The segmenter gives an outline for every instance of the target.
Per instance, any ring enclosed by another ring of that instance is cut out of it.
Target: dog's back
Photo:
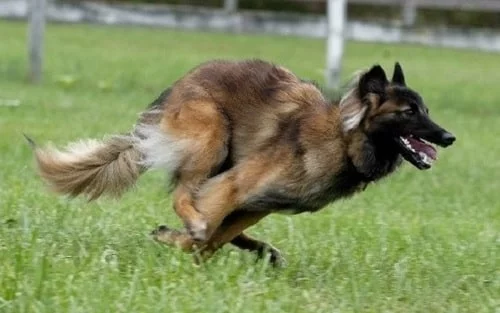
[[[275,147],[287,140],[291,144],[296,145],[297,137],[305,117],[321,112],[325,113],[329,106],[322,94],[315,85],[301,80],[285,68],[266,62],[258,60],[236,62],[228,61],[213,61],[202,65],[196,68],[174,85],[171,92],[165,102],[165,120],[173,116],[190,102],[196,102],[200,105],[215,105],[230,130],[230,140],[231,158],[235,161],[250,155],[260,149],[271,146]]]
[[[193,194],[206,180],[251,158],[259,158],[263,164],[261,168],[254,166],[254,179],[258,179],[260,171],[273,171],[285,165],[293,176],[287,179],[301,181],[296,187],[298,192],[302,190],[306,192],[317,182],[317,176],[321,176],[325,184],[331,175],[340,171],[344,164],[345,147],[342,140],[339,110],[337,106],[330,105],[315,85],[301,80],[287,69],[261,60],[240,61],[211,61],[194,68],[170,88],[164,91],[140,117],[137,124],[130,133],[119,137],[123,147],[115,145],[113,139],[84,146],[77,151],[73,145],[68,152],[35,148],[41,175],[56,191],[71,195],[88,194],[92,200],[106,193],[119,195],[134,183],[141,173],[150,168],[162,168],[171,173],[181,198],[192,198]],[[121,179],[120,173],[129,173],[126,179]],[[300,180],[303,175],[311,177],[308,181]]]

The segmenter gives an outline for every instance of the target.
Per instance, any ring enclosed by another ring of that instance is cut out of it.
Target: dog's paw
[[[158,242],[167,244],[172,245],[175,241],[175,237],[179,232],[176,230],[172,229],[165,225],[162,225],[157,228],[152,231],[151,231],[150,235],[152,239]]]
[[[275,267],[279,267],[280,268],[285,267],[287,266],[287,262],[285,258],[284,258],[279,250],[275,249],[271,250],[270,251],[270,256],[269,260],[271,264]]]
[[[208,239],[207,236],[208,225],[206,221],[203,219],[196,219],[188,222],[185,226],[187,230],[190,235],[195,241],[202,242],[206,241]]]
[[[286,260],[282,255],[280,251],[274,247],[270,245],[265,245],[259,253],[259,258],[262,258],[268,260],[270,264],[274,267],[285,267],[287,264]]]
[[[155,229],[150,232],[150,236],[154,237],[161,233],[167,232],[171,230],[168,226],[164,225],[160,225],[159,227]]]

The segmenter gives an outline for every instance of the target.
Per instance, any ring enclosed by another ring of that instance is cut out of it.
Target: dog
[[[70,144],[64,149],[33,146],[39,174],[53,191],[73,197],[84,195],[93,200],[105,194],[118,197],[134,185],[141,174],[150,169],[164,169],[170,173],[173,189],[173,208],[186,227],[182,230],[161,226],[150,233],[156,241],[178,247],[205,260],[226,243],[257,253],[259,257],[268,256],[272,264],[282,264],[283,259],[279,251],[268,243],[249,237],[244,231],[272,213],[296,214],[317,211],[338,199],[350,197],[397,170],[405,160],[421,171],[430,168],[438,153],[432,143],[446,148],[454,143],[455,136],[431,120],[428,109],[419,93],[407,86],[401,65],[396,61],[390,82],[381,65],[374,65],[355,77],[339,99],[329,101],[317,84],[303,80],[284,67],[261,60],[214,60],[198,65],[161,94],[140,116],[133,129],[127,133],[108,137],[102,140],[84,140]]]

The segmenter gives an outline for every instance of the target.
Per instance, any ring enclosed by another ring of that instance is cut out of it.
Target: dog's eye
[[[417,112],[413,109],[411,108],[406,110],[405,111],[404,109],[403,114],[408,115],[413,115]]]

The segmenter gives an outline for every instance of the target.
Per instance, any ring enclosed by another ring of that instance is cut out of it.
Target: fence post
[[[405,0],[402,4],[402,15],[403,25],[407,27],[413,26],[415,24],[417,15],[417,10],[415,0]]]
[[[344,45],[344,32],[347,16],[346,0],[328,0],[327,7],[327,19],[328,23],[326,59],[326,84],[329,89],[337,89],[340,85],[340,79],[342,60]]]
[[[238,7],[238,0],[224,0],[224,11],[225,11],[229,13],[233,13],[237,11]]]
[[[43,56],[43,45],[45,22],[45,0],[26,0],[29,1],[28,12],[29,19],[28,34],[28,45],[29,67],[29,80],[33,83],[39,83],[42,78]]]

